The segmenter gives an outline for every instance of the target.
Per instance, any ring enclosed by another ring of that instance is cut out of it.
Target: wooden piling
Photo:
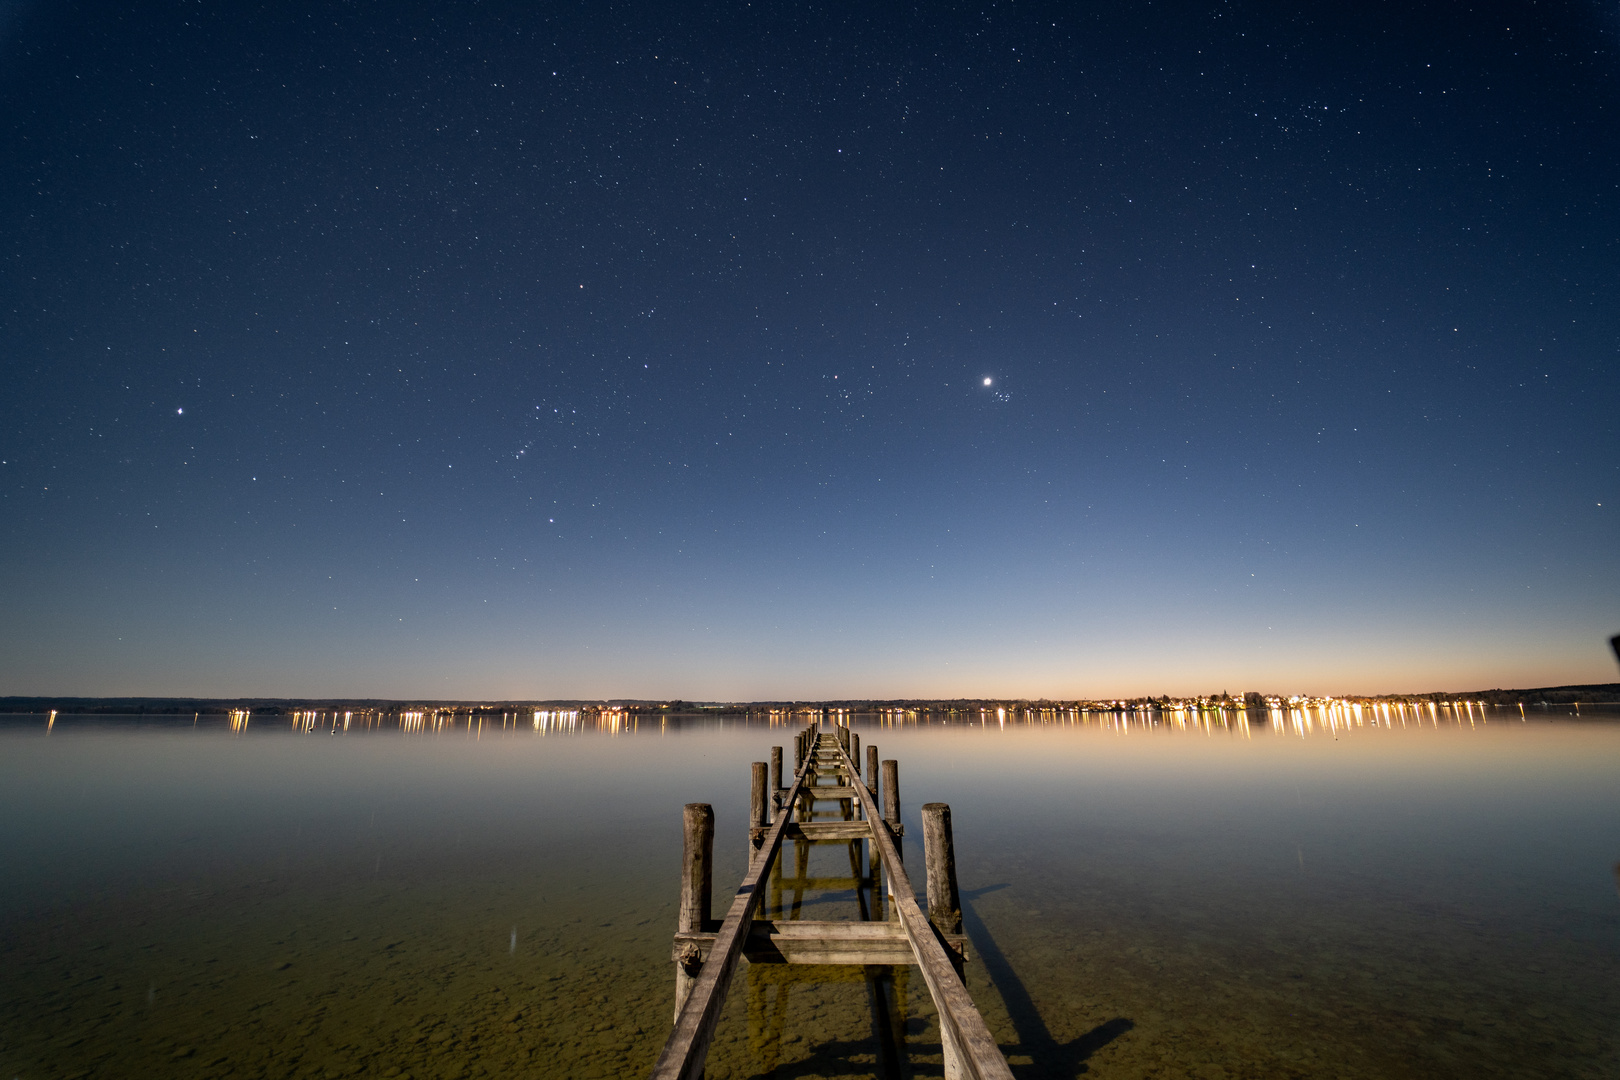
[[[683,856],[678,928],[681,933],[707,932],[711,920],[714,816],[711,804],[692,803],[685,805],[683,813]],[[701,965],[697,951],[693,949],[677,958],[676,974],[675,1015],[679,1014],[688,997]]]
[[[867,745],[866,753],[867,786],[876,799],[879,789],[879,759],[878,748],[874,745]]]
[[[750,825],[756,828],[762,828],[769,824],[768,812],[767,785],[768,767],[766,762],[752,762],[751,770]],[[758,847],[758,843],[750,839],[750,856]]]
[[[926,889],[929,919],[942,934],[961,934],[962,919],[956,873],[950,808],[947,803],[925,803],[922,808],[926,874]]]
[[[770,803],[773,821],[776,812],[780,809],[780,802],[782,791],[783,748],[779,746],[772,746],[770,760]]]
[[[859,767],[860,757],[860,738],[858,734],[851,731],[849,737],[849,744],[848,755],[852,763]]]
[[[881,761],[881,790],[884,821],[893,826],[900,825],[901,817],[898,782],[898,763],[894,758]]]

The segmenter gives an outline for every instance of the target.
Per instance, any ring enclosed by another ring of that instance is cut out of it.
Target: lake
[[[393,716],[379,726],[317,716],[186,719],[0,716],[0,1075],[20,1077],[597,1077],[645,1074],[670,1026],[683,803],[712,802],[716,816],[715,910],[722,912],[744,870],[749,768],[805,722],[523,715],[481,726]],[[853,730],[899,763],[908,863],[921,888],[920,805],[950,803],[970,954],[967,984],[1018,1077],[1617,1077],[1620,1067],[1620,716],[1465,707],[1276,714],[1256,725],[1177,714],[1041,714],[1027,718],[855,715]],[[709,1077],[941,1076],[938,1026],[915,970],[756,967],[739,971],[709,1063]],[[801,896],[802,918],[855,918],[847,843],[809,846],[804,864],[827,885]]]

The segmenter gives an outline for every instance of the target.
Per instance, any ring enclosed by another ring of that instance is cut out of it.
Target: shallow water
[[[255,718],[244,735],[219,722],[153,723],[17,716],[0,723],[0,1073],[21,1078],[88,1076],[607,1076],[645,1074],[669,1029],[681,804],[715,804],[718,910],[743,871],[748,763],[791,741],[792,728],[713,722],[610,732],[508,728],[326,732]],[[970,948],[969,986],[1019,1077],[1609,1077],[1620,1075],[1620,784],[1620,723],[1479,709],[1382,726],[1275,723],[1246,728],[1053,716],[1041,724],[854,724],[862,738],[898,760],[909,834],[924,800],[951,803]],[[710,1077],[941,1075],[937,1026],[916,972],[761,967],[739,973],[709,1065]],[[802,918],[854,918],[855,894],[835,883],[803,897]],[[848,876],[848,844],[807,851],[811,876]]]

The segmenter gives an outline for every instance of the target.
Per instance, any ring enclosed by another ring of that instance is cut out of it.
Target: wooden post
[[[775,812],[779,810],[782,791],[783,747],[773,745],[771,749],[770,762],[770,801],[773,821]]]
[[[946,803],[925,803],[922,809],[926,871],[928,913],[931,921],[942,934],[962,934],[962,919],[956,873],[950,808]]]
[[[921,808],[924,834],[926,890],[929,920],[940,933],[959,934],[963,930],[954,859],[954,848],[949,805],[942,803],[927,803]],[[946,1080],[960,1080],[967,1075],[959,1049],[942,1027],[943,1070]],[[965,974],[961,955],[952,950],[946,953],[958,978],[965,985]]]
[[[711,804],[694,803],[684,806],[683,878],[679,914],[679,927],[682,932],[704,932],[711,917],[712,895],[712,858],[714,827],[714,816]]]
[[[898,784],[898,763],[893,758],[881,761],[881,790],[884,821],[892,825],[899,825],[901,820]]]
[[[706,932],[711,918],[714,817],[711,804],[693,803],[685,805],[683,816],[683,857],[678,928],[683,933]],[[701,965],[695,946],[676,962],[675,1014],[677,1018],[690,993]]]
[[[878,748],[874,745],[867,745],[866,753],[867,786],[875,798],[878,794],[879,786],[878,780],[879,776],[879,761]]]
[[[767,813],[768,808],[767,791],[767,762],[752,762],[751,770],[750,828],[762,828],[769,824]],[[763,840],[756,840],[750,835],[748,851],[751,859]]]
[[[860,755],[860,739],[858,734],[851,731],[850,736],[850,743],[848,755],[852,764],[857,772],[859,771]]]

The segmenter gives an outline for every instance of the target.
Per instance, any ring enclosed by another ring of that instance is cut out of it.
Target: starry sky
[[[0,21],[0,693],[753,699],[1457,690],[1614,680],[1606,637],[1620,629],[1620,93],[1620,11],[1612,4],[972,4],[12,3]]]

